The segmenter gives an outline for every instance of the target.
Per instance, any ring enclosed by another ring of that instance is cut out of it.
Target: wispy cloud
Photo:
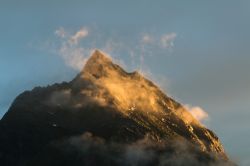
[[[193,107],[189,105],[185,105],[185,107],[192,115],[195,119],[201,122],[203,122],[207,120],[208,120],[209,116],[207,112],[205,110],[198,106],[193,106]]]
[[[87,28],[81,28],[80,30],[76,32],[72,37],[71,35],[69,42],[72,44],[78,44],[80,40],[88,36],[89,32],[88,32]]]
[[[177,36],[177,33],[166,33],[155,35],[157,34],[149,33],[138,34],[137,40],[131,42],[125,41],[111,34],[108,38],[105,38],[99,31],[94,28],[87,27],[83,27],[78,30],[74,32],[67,30],[62,27],[55,30],[55,34],[59,40],[59,47],[56,48],[56,52],[64,61],[66,65],[78,71],[82,70],[87,60],[91,53],[94,49],[98,48],[102,50],[111,56],[115,62],[126,68],[126,70],[138,70],[142,73],[147,76],[151,79],[156,81],[160,87],[166,90],[168,81],[165,77],[158,74],[152,74],[150,67],[147,64],[147,58],[152,57],[152,56],[156,58],[161,55],[165,55],[172,50],[174,41]],[[129,57],[125,58],[124,55],[129,55]],[[154,50],[157,50],[155,54]]]
[[[163,49],[170,49],[174,47],[174,42],[177,36],[178,35],[174,32],[170,33],[163,34],[159,36],[154,35],[146,33],[142,35],[141,40],[141,44],[144,46],[149,45]]]
[[[64,28],[61,27],[59,28],[56,30],[55,29],[55,34],[60,37],[62,38],[66,37],[66,30],[65,32]]]
[[[176,39],[177,35],[176,33],[168,33],[170,34],[165,34],[161,36],[161,41],[160,39],[161,45],[164,49],[165,48],[172,48],[174,45],[174,40]]]
[[[76,70],[80,71],[83,67],[87,60],[87,56],[88,57],[91,50],[87,50],[84,48],[78,47],[80,48],[75,48],[70,46],[66,44],[65,44],[59,49],[59,53],[62,57],[66,64],[67,65],[71,67]]]
[[[150,70],[145,63],[147,57],[156,57],[161,54],[162,54],[166,55],[172,51],[173,51],[174,43],[175,38],[176,40],[177,34],[173,32],[171,33],[165,33],[158,35],[150,33],[143,33],[140,38],[139,46],[137,50],[133,50],[133,49],[129,51],[132,59],[132,62],[136,61],[133,59],[138,59],[139,61],[139,70],[142,71],[143,74],[146,69],[146,72]]]
[[[112,141],[108,141],[89,132],[86,132],[81,135],[63,139],[59,141],[55,141],[50,144],[49,148],[45,149],[46,154],[49,149],[60,153],[48,153],[51,155],[46,155],[52,158],[59,157],[61,158],[57,162],[62,165],[66,162],[73,161],[77,161],[79,165],[110,165],[111,162],[112,165],[127,166],[131,165],[136,166],[144,166],[153,165],[157,166],[174,165],[179,166],[183,165],[188,166],[202,166],[206,165],[215,166],[231,166],[236,165],[230,161],[226,161],[212,151],[207,153],[205,153],[189,142],[182,139],[154,141],[153,139],[147,136],[139,140],[128,143],[124,143]],[[64,156],[70,156],[72,160],[67,160]],[[43,165],[46,165],[47,160],[42,160]],[[93,160],[96,156],[97,160]]]
[[[141,39],[141,42],[145,44],[149,44],[154,42],[154,40],[153,36],[152,36],[148,34],[144,34]]]
[[[153,34],[149,33],[144,33],[143,35],[139,35],[139,39],[132,42],[124,41],[118,38],[111,35],[110,37],[106,38],[99,32],[96,29],[92,30],[90,35],[89,27],[82,27],[77,31],[73,33],[61,27],[55,30],[55,34],[59,39],[59,46],[56,50],[56,53],[64,60],[66,65],[74,69],[79,71],[82,69],[90,54],[94,49],[98,48],[102,50],[108,54],[112,56],[115,61],[131,69],[148,70],[146,65],[147,57],[154,56],[158,56],[158,54],[152,54],[156,49],[159,54],[167,54],[167,50],[171,51],[174,45],[174,41],[177,36],[177,33],[165,33],[158,35]],[[129,55],[130,64],[124,63],[124,59],[121,55],[125,54]]]
[[[83,67],[87,59],[87,58],[92,50],[93,49],[87,48],[85,48],[80,45],[80,41],[82,40],[89,35],[87,28],[82,28],[78,31],[73,34],[71,34],[65,31],[65,29],[61,27],[55,31],[55,33],[60,39],[61,44],[60,45],[57,51],[57,54],[62,57],[66,65],[67,65],[76,70],[80,71]]]

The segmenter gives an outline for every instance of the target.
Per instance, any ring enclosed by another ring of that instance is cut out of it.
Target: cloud
[[[48,104],[50,104],[56,106],[67,106],[69,103],[71,99],[71,89],[63,89],[65,90],[57,91],[56,91],[52,93],[48,102]]]
[[[72,44],[78,44],[80,40],[88,36],[89,32],[88,32],[87,28],[81,28],[80,30],[76,32],[72,37],[71,35],[69,42]]]
[[[142,36],[141,42],[147,44],[153,43],[154,40],[152,36],[148,34],[146,34]]]
[[[147,34],[142,35],[141,40],[142,46],[150,45],[151,46],[157,47],[163,49],[171,49],[174,45],[174,40],[176,39],[177,35],[176,33],[172,32],[173,33],[169,33],[163,34],[159,36],[154,35],[146,33]]]
[[[80,47],[72,47],[67,44],[65,44],[59,49],[59,53],[64,60],[66,64],[67,65],[71,67],[76,70],[81,71],[83,67],[86,62],[89,55],[92,50],[87,49]]]
[[[83,68],[87,60],[92,53],[96,48],[100,48],[102,50],[106,52],[110,55],[115,55],[126,47],[121,41],[117,41],[112,38],[104,39],[100,38],[101,35],[96,32],[95,33],[90,35],[89,30],[89,28],[85,27],[84,27],[80,29],[74,33],[69,33],[71,32],[67,31],[62,27],[61,27],[56,30],[55,31],[55,35],[58,37],[59,41],[59,47],[56,48],[56,54],[60,56],[64,61],[66,65],[74,69],[74,70],[81,71]],[[126,66],[122,59],[114,56],[113,59],[118,63],[123,65],[121,66]],[[101,45],[97,45],[98,41],[102,41]],[[85,38],[88,37],[88,39]]]
[[[64,28],[61,27],[59,28],[55,31],[55,34],[59,37],[63,38],[66,37],[67,34],[66,33],[64,29]]]
[[[130,42],[122,40],[111,34],[108,38],[104,36],[94,28],[92,28],[92,32],[90,35],[89,27],[82,27],[77,31],[73,33],[66,30],[62,27],[55,30],[55,34],[59,39],[59,44],[59,48],[56,49],[56,53],[61,56],[64,61],[66,65],[78,71],[82,70],[82,69],[90,54],[94,49],[98,48],[113,56],[114,60],[123,66],[130,69],[148,70],[147,64],[145,64],[147,57],[153,56],[157,56],[161,54],[166,54],[166,49],[171,51],[174,45],[174,41],[176,37],[176,33],[167,33],[158,35],[147,33],[140,35],[139,40],[132,41]],[[128,54],[129,56],[130,63],[124,63],[124,58],[120,56]],[[153,51],[156,50],[157,54]],[[55,46],[58,45],[56,42]]]
[[[172,165],[179,166],[185,165],[186,166],[233,166],[234,164],[228,161],[215,157],[213,153],[208,153],[200,151],[199,149],[189,143],[188,141],[182,140],[166,141],[156,142],[146,136],[142,139],[128,143],[120,143],[113,141],[107,141],[101,137],[95,136],[91,132],[86,132],[81,135],[68,138],[60,141],[54,142],[41,153],[39,153],[34,162],[33,165],[100,165],[107,166],[105,165],[124,166],[149,166],[153,165],[158,166]]]
[[[162,54],[166,55],[168,52],[173,50],[174,45],[174,41],[177,36],[177,34],[173,32],[171,33],[169,33],[157,35],[153,34],[145,33],[142,35],[141,34],[139,45],[139,49],[137,49],[137,53],[139,57],[140,69],[144,68],[145,64],[145,58],[148,56],[153,57],[151,56],[156,56],[156,52],[158,54]]]
[[[80,45],[80,41],[89,35],[87,28],[81,28],[79,31],[75,32],[72,36],[70,33],[66,32],[64,28],[61,27],[55,31],[55,34],[59,37],[60,41],[60,45],[56,52],[57,52],[58,55],[61,56],[64,61],[66,65],[76,70],[81,71],[83,67],[86,62],[89,55],[93,49],[88,48],[84,48],[84,47]]]
[[[174,41],[177,36],[177,34],[175,33],[168,33],[170,34],[165,34],[161,36],[161,38],[160,43],[163,48],[172,48],[174,45]]]
[[[207,120],[208,120],[209,116],[207,112],[202,109],[201,107],[197,106],[192,107],[188,105],[185,106],[185,107],[192,115],[195,119],[201,122],[203,122]]]

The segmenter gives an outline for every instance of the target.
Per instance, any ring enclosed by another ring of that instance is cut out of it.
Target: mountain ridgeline
[[[229,161],[217,136],[210,130],[201,125],[182,105],[166,95],[153,83],[137,72],[128,73],[119,66],[113,63],[111,59],[100,51],[96,50],[88,60],[83,70],[71,81],[44,87],[37,87],[30,91],[26,91],[18,96],[0,122],[0,166],[79,166],[109,165],[136,166],[161,166],[190,165],[194,166],[203,165],[234,165]]]

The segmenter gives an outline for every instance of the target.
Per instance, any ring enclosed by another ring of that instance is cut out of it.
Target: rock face
[[[4,166],[39,165],[211,165],[230,164],[218,138],[213,132],[203,126],[195,119],[188,112],[182,105],[166,95],[154,84],[137,72],[129,73],[125,72],[121,67],[113,63],[110,58],[101,52],[96,50],[87,62],[83,70],[71,82],[58,84],[46,87],[37,87],[30,91],[26,91],[17,97],[8,111],[0,121],[0,165]]]

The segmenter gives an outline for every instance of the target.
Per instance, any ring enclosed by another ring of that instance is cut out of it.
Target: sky
[[[250,0],[211,0],[207,1],[195,0],[184,1],[170,0],[129,0],[125,1],[113,0],[100,1],[94,0],[45,0],[41,1],[31,0],[0,0],[0,118],[6,112],[16,96],[26,90],[30,90],[36,86],[46,86],[57,82],[68,81],[72,80],[81,69],[92,51],[97,48],[108,54],[119,64],[129,71],[138,70],[156,83],[168,94],[191,109],[199,110],[205,114],[203,123],[218,135],[231,158],[244,166],[250,165],[250,146],[249,142],[250,132],[250,76],[249,72],[250,66]]]

